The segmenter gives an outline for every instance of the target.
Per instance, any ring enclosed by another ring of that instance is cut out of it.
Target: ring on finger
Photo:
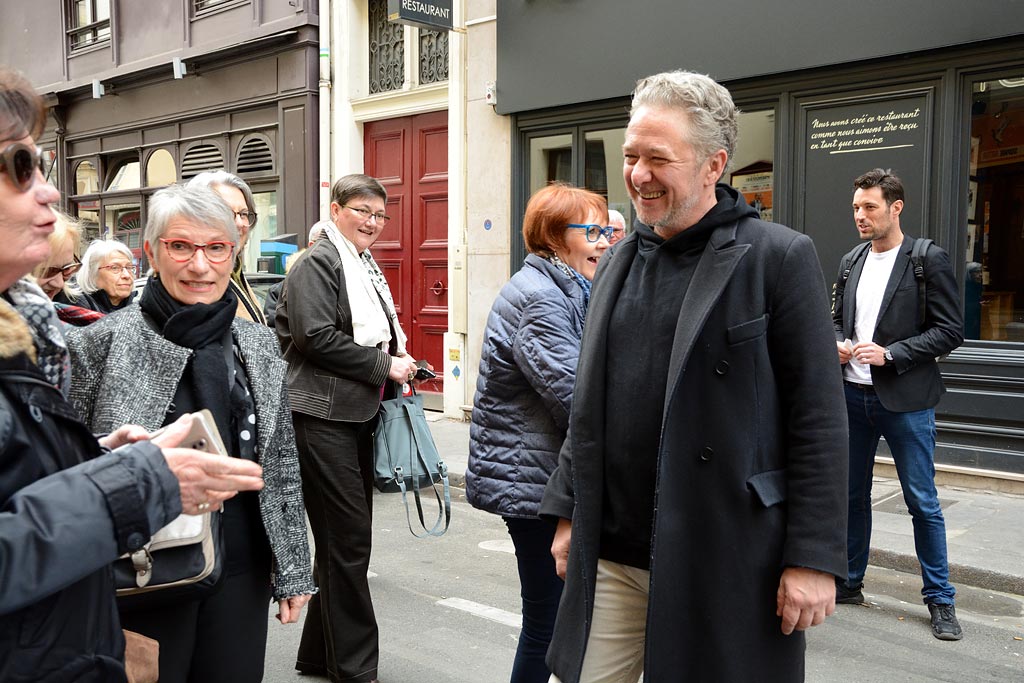
[[[204,512],[209,509],[211,505],[209,502],[205,501],[199,504],[198,503],[197,508],[200,512]]]

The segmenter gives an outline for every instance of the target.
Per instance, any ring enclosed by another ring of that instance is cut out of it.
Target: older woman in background
[[[86,325],[102,318],[104,314],[82,306],[80,300],[81,294],[72,283],[71,278],[80,270],[81,228],[79,222],[60,211],[55,210],[56,219],[53,232],[49,235],[50,254],[46,260],[35,268],[32,273],[43,292],[52,300],[60,320],[65,323],[78,326]]]
[[[105,314],[122,309],[129,305],[135,297],[133,287],[137,271],[131,251],[124,243],[116,240],[93,240],[82,257],[81,268],[77,274],[76,283],[82,294],[74,303]]]
[[[214,190],[227,204],[233,213],[235,224],[239,233],[239,242],[232,268],[230,287],[238,300],[237,315],[251,321],[267,325],[267,319],[259,304],[259,300],[244,275],[244,251],[250,235],[258,220],[252,192],[248,184],[236,175],[220,170],[200,173],[189,181],[189,186],[206,186]]]
[[[289,368],[289,387],[309,520],[315,538],[319,594],[311,601],[296,662],[298,671],[328,676],[330,680],[363,683],[378,679],[378,630],[367,579],[372,539],[373,431],[381,399],[395,397],[401,384],[413,380],[417,367],[409,354],[388,284],[369,252],[390,218],[385,214],[387,194],[380,182],[366,175],[348,175],[337,180],[332,187],[331,217],[322,234],[291,267],[277,309],[276,327]]]
[[[486,325],[470,431],[470,450],[466,482],[466,498],[474,507],[503,516],[515,548],[521,585],[523,624],[511,677],[512,683],[547,683],[550,673],[544,660],[552,634],[563,583],[557,574],[550,550],[557,524],[538,517],[540,503],[567,432],[576,368],[592,279],[612,235],[605,199],[595,193],[555,183],[536,192],[528,203],[522,232],[529,253],[521,270],[504,286],[495,301]]]
[[[174,421],[179,414],[209,408],[230,455],[262,464],[266,488],[259,494],[243,494],[225,504],[223,522],[225,577],[215,593],[157,606],[143,596],[120,601],[124,627],[160,641],[160,682],[258,681],[262,679],[267,632],[267,606],[272,596],[279,604],[279,620],[294,623],[314,590],[295,441],[286,388],[286,366],[279,356],[274,335],[268,328],[235,317],[237,302],[228,285],[239,235],[230,210],[216,193],[205,187],[169,186],[150,198],[144,245],[153,271],[138,303],[91,326],[72,330],[68,339],[73,365],[71,399],[89,426],[99,434],[127,421],[152,430]]]

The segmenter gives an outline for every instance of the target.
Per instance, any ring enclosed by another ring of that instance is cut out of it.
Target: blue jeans
[[[556,524],[547,520],[504,517],[505,522],[515,547],[521,586],[523,624],[511,676],[511,683],[547,683],[551,673],[544,661],[551,639],[561,594],[564,583],[556,574],[554,562],[550,552]]]
[[[945,525],[934,482],[934,462],[935,426],[933,409],[901,413],[885,409],[874,392],[863,390],[846,385],[845,392],[849,422],[849,491],[848,574],[847,587],[855,590],[862,586],[869,558],[871,527],[871,493],[873,465],[880,436],[884,436],[895,463],[905,502],[912,517],[916,550],[922,573],[924,603],[929,604],[953,604],[956,591],[949,581]]]

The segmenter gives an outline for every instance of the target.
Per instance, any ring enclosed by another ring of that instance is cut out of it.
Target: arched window
[[[137,157],[131,158],[123,159],[114,163],[107,175],[107,183],[104,190],[111,192],[136,189],[141,188],[141,167]]]
[[[165,149],[157,149],[150,155],[146,165],[146,187],[161,187],[175,183],[177,180],[177,176],[174,159],[169,151]]]
[[[89,161],[82,161],[77,168],[75,174],[76,195],[93,194],[99,192],[99,183],[97,170],[93,164]]]

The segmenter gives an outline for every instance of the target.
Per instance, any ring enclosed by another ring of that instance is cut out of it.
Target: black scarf
[[[231,399],[232,367],[227,366],[224,339],[230,339],[230,329],[235,316],[237,300],[229,287],[221,299],[211,304],[184,304],[171,297],[157,276],[150,276],[139,302],[140,308],[152,320],[163,337],[180,346],[193,349],[194,353],[187,366],[176,396],[174,410],[168,416],[169,420],[183,413],[205,408],[211,411],[223,440],[227,443],[232,433],[231,424],[235,408]]]

